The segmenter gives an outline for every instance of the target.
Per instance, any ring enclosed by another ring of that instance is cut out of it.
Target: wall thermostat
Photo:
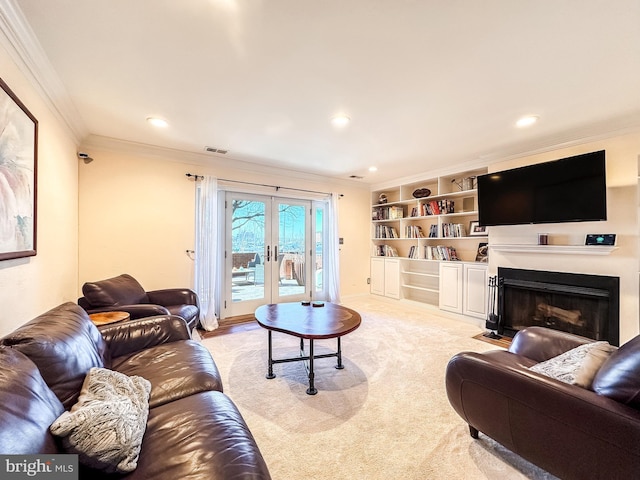
[[[616,234],[587,234],[586,236],[585,245],[602,245],[611,246],[615,245],[616,238]]]

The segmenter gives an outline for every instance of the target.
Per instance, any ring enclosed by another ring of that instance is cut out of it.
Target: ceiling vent
[[[215,148],[213,147],[205,146],[205,151],[212,153],[225,154],[227,154],[228,150]]]
[[[361,176],[355,175],[350,175],[349,178],[354,179],[362,179],[365,177]]]

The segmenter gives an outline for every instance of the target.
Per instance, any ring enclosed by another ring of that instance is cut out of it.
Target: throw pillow
[[[62,437],[63,444],[68,453],[78,454],[80,462],[90,467],[110,473],[116,472],[123,473],[132,471],[136,468],[148,415],[148,402],[151,386],[150,381],[138,376],[131,377],[115,371],[95,367],[90,370],[86,377],[77,403],[67,412],[58,417],[49,429],[54,435]]]
[[[589,372],[585,369],[580,375],[578,379],[576,377],[583,364],[589,352],[594,349],[601,349],[610,344],[605,341],[584,344],[543,362],[541,362],[531,367],[530,370],[569,384],[578,385],[578,381],[581,386],[592,381],[597,371],[588,379]]]
[[[607,342],[594,342],[593,346],[588,350],[586,355],[575,375],[575,384],[583,388],[592,389],[592,384],[596,375],[604,363],[604,362],[618,349]]]

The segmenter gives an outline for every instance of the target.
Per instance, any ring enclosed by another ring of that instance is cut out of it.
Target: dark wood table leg
[[[273,373],[273,369],[272,346],[272,331],[268,329],[268,372],[266,376],[267,379],[272,379],[276,377],[277,376]]]
[[[309,387],[306,392],[306,393],[310,395],[314,395],[318,393],[318,392],[314,385],[314,340],[310,338],[309,353]]]
[[[337,369],[344,369],[344,366],[342,362],[341,340],[341,337],[337,337],[337,365],[334,367]]]

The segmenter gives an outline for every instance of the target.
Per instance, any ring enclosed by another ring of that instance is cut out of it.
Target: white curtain
[[[215,330],[219,326],[216,316],[217,260],[216,256],[217,250],[218,227],[217,217],[218,213],[217,202],[218,185],[216,177],[206,176],[198,183],[196,190],[195,248],[195,290],[199,298],[200,306],[200,325],[207,331]]]
[[[328,225],[326,237],[326,252],[328,264],[328,271],[325,280],[327,283],[327,291],[329,302],[340,304],[340,284],[339,245],[338,218],[338,204],[339,194],[333,193],[328,200]]]

